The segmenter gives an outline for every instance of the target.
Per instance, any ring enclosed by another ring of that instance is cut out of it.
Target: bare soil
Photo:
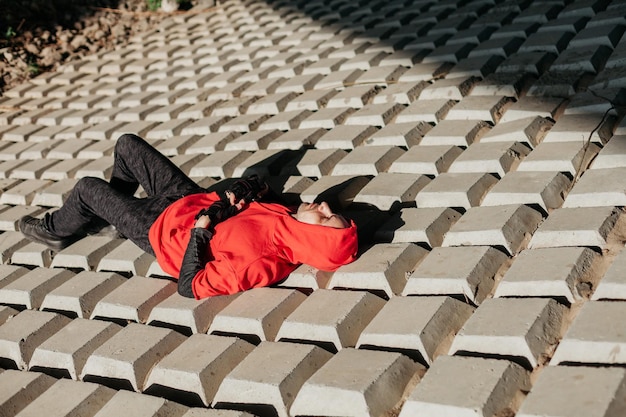
[[[53,71],[61,64],[126,43],[135,34],[156,26],[167,14],[148,10],[148,2],[144,0],[0,0],[0,96],[7,90],[44,72]]]

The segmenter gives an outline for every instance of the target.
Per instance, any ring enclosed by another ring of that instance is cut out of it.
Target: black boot
[[[19,229],[26,237],[33,241],[44,245],[54,251],[59,251],[67,247],[80,238],[78,236],[62,237],[57,236],[50,232],[42,219],[36,218],[28,215],[23,217],[19,220]]]

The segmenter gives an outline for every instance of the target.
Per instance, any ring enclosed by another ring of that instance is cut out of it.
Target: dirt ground
[[[0,0],[0,96],[6,90],[42,73],[54,70],[61,64],[126,43],[134,34],[147,30],[157,25],[168,14],[148,10],[149,0]]]

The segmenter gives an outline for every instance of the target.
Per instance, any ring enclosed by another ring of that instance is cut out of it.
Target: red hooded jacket
[[[332,271],[355,260],[358,246],[356,227],[353,221],[350,228],[340,229],[302,223],[291,216],[292,211],[280,204],[253,202],[235,216],[217,225],[209,246],[211,261],[193,278],[192,289],[197,299],[218,295],[231,294],[253,288],[271,285],[283,279],[301,264],[307,264],[321,270]],[[181,265],[190,237],[190,230],[195,224],[195,216],[202,208],[206,208],[220,198],[215,192],[189,195],[171,204],[157,219],[150,229],[149,238],[159,264],[164,271],[174,277],[179,277]]]

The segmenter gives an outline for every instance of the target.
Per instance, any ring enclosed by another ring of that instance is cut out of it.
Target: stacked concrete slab
[[[626,328],[626,249],[626,126],[623,103],[626,86],[626,4],[617,0],[551,1],[473,0],[231,0],[169,16],[159,27],[114,48],[68,64],[5,92],[0,102],[0,412],[7,416],[71,415],[272,416],[621,416],[626,415]],[[24,238],[16,227],[22,215],[41,216],[61,205],[79,177],[110,177],[115,139],[126,131],[142,135],[202,185],[211,188],[225,179],[258,173],[294,204],[323,197],[358,223],[362,243],[357,261],[331,273],[303,265],[277,286],[203,300],[183,299],[155,259],[109,229],[83,239],[57,254]]]

